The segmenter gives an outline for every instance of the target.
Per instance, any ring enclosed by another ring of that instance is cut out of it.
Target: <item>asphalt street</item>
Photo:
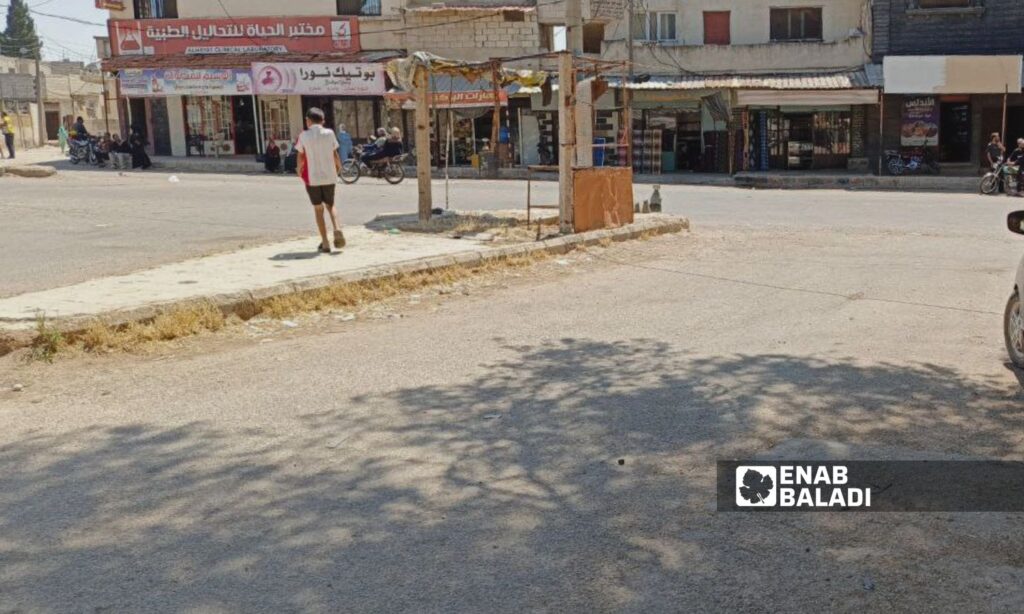
[[[312,215],[299,182],[293,177],[249,175],[177,174],[178,183],[170,182],[171,173],[84,169],[63,164],[59,175],[48,180],[8,178],[0,179],[0,297],[67,285],[101,276],[121,274],[199,256],[315,233]],[[1016,200],[967,194],[825,191],[759,191],[717,187],[663,186],[665,211],[689,216],[696,225],[814,227],[895,229],[905,232],[948,232],[985,237],[1003,226],[1003,214]],[[362,224],[382,213],[411,212],[416,210],[416,185],[412,180],[395,187],[374,178],[338,188],[343,222]],[[463,210],[524,208],[525,182],[456,180],[447,185],[449,207]],[[535,183],[536,202],[557,203],[556,183]],[[435,206],[446,206],[444,181],[434,181]],[[651,197],[650,185],[636,186],[637,201]]]
[[[298,319],[296,328],[269,321],[131,356],[71,358],[49,365],[0,360],[0,610],[16,612],[509,612],[1018,611],[1024,601],[1023,514],[812,513],[722,514],[714,512],[714,460],[773,453],[817,459],[826,448],[844,457],[1024,459],[1024,395],[1002,349],[1001,314],[1024,243],[1004,229],[1003,215],[1017,201],[969,196],[669,188],[667,209],[693,217],[693,232],[577,253],[469,286],[407,297],[350,318],[342,314]],[[129,235],[165,250],[215,249],[218,232],[242,242],[262,233],[303,231],[302,204],[289,180],[189,176],[169,187],[164,177],[132,177],[76,186],[65,179],[53,186],[54,206],[32,199],[33,185],[13,184],[17,205],[58,224],[85,258],[91,231],[100,245],[116,246]],[[65,271],[39,236],[14,238],[13,258],[41,274]],[[394,207],[412,188],[372,186],[352,219]],[[513,187],[481,182],[456,186],[467,202],[498,206]],[[137,266],[133,249],[109,248],[127,266]],[[136,194],[135,209],[112,196]],[[19,221],[24,233],[47,225]],[[5,259],[13,248],[5,225]]]

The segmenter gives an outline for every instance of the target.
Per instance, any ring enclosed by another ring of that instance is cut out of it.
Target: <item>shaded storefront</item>
[[[1007,151],[1014,149],[1016,139],[1024,135],[1024,98],[1021,94],[1022,80],[1022,55],[1007,56],[887,56],[884,60],[885,80],[884,117],[881,127],[882,151],[899,151],[905,155],[920,152],[939,161],[943,174],[974,174],[987,167],[984,151],[992,133],[1004,134],[1004,118]]]
[[[120,71],[119,84],[121,94],[127,97],[130,129],[138,130],[146,136],[152,152],[158,155],[171,155],[175,149],[183,149],[188,156],[227,156],[257,153],[258,147],[253,86],[250,71],[242,69],[189,68],[169,68],[165,69],[128,69]]]
[[[497,89],[497,102],[500,107],[497,145],[493,144],[494,125],[495,91],[491,81],[486,79],[469,80],[461,76],[433,75],[430,82],[431,136],[431,156],[434,166],[479,166],[481,155],[496,152],[498,164],[503,167],[513,165],[521,156],[519,149],[519,111],[523,105],[518,104],[510,108],[510,95],[520,89],[515,85]],[[385,95],[392,113],[400,113],[410,148],[414,146],[414,102],[410,93],[394,90]]]

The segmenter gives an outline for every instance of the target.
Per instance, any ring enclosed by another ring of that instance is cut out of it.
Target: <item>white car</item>
[[[1024,291],[1024,260],[1022,260],[1018,267],[1013,291],[1006,305],[1004,316],[1004,334],[1006,347],[1013,364],[1020,368],[1024,368],[1024,312],[1022,312],[1021,295]],[[1010,231],[1017,234],[1024,234],[1024,211],[1016,211],[1008,214],[1007,223]]]

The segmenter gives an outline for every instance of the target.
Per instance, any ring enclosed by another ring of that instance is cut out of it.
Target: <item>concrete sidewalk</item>
[[[303,238],[170,264],[130,274],[101,278],[69,286],[28,293],[0,299],[0,333],[22,333],[33,329],[40,313],[63,329],[74,329],[100,316],[115,324],[150,318],[173,305],[207,299],[227,311],[269,297],[340,283],[482,261],[491,258],[523,254],[542,250],[563,252],[578,244],[593,244],[604,239],[622,240],[648,233],[677,232],[689,226],[687,220],[666,215],[648,215],[626,227],[558,237],[537,242],[501,244],[429,234],[380,230],[354,226],[345,228],[347,247],[328,256],[317,252],[318,237]]]

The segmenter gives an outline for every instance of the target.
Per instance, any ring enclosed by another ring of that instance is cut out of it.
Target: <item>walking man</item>
[[[9,159],[15,159],[15,137],[14,124],[11,118],[5,110],[0,113],[0,131],[3,135],[8,154]]]
[[[345,244],[345,239],[340,227],[335,210],[335,190],[337,178],[341,169],[341,161],[338,153],[339,143],[335,133],[324,126],[324,112],[314,106],[308,110],[305,118],[307,129],[301,133],[296,145],[297,157],[297,174],[304,181],[311,203],[314,207],[317,226],[322,240],[317,250],[321,253],[331,253],[330,243],[328,239],[324,214],[324,207],[329,212],[333,229],[335,247],[342,248]]]

